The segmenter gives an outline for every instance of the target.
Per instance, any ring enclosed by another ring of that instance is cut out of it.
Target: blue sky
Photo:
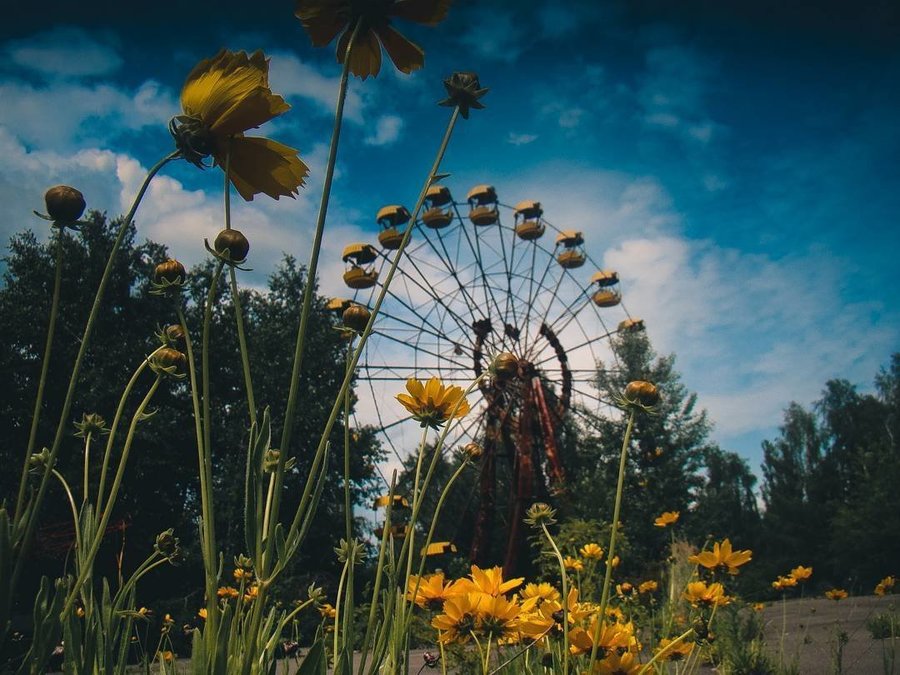
[[[375,239],[374,212],[385,203],[413,204],[446,122],[441,79],[454,70],[476,70],[487,87],[486,107],[459,126],[444,164],[457,199],[475,183],[492,182],[505,203],[539,199],[554,226],[584,230],[591,257],[619,271],[629,312],[644,318],[657,351],[677,354],[677,367],[716,425],[714,436],[725,448],[739,451],[758,470],[761,439],[773,436],[787,402],[813,402],[827,378],[844,377],[868,390],[875,372],[900,345],[897,252],[900,248],[900,10],[888,2],[855,3],[799,2],[784,10],[779,3],[633,2],[499,2],[456,3],[439,28],[397,25],[426,49],[426,67],[409,77],[384,67],[378,79],[352,82],[321,274],[324,291],[341,293],[339,252],[346,242]],[[339,74],[332,47],[314,51],[287,3],[195,2],[172,11],[150,2],[126,9],[106,2],[50,3],[15,8],[0,32],[0,239],[26,227],[44,229],[30,214],[47,186],[62,182],[80,187],[93,208],[122,213],[148,166],[172,148],[165,124],[178,110],[178,91],[192,65],[221,48],[263,50],[271,57],[271,83],[294,107],[264,132],[299,149],[312,170],[309,184],[297,200],[259,198],[236,209],[235,220],[251,239],[254,272],[244,282],[260,286],[284,251],[306,261]],[[138,216],[139,229],[189,264],[203,259],[202,241],[220,228],[221,174],[181,163],[166,169]]]

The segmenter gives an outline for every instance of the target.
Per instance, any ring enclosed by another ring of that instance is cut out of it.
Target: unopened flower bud
[[[169,291],[179,291],[183,285],[186,279],[186,271],[184,265],[175,259],[169,259],[164,262],[159,264],[155,267],[153,279],[154,291],[159,294]]]
[[[518,372],[518,360],[516,356],[509,352],[500,352],[494,359],[490,367],[490,371],[499,379],[509,379],[515,376]]]
[[[630,403],[636,403],[645,407],[650,407],[656,405],[660,399],[659,391],[657,386],[647,381],[636,380],[631,382],[626,386],[624,398]]]
[[[175,324],[165,327],[165,336],[168,342],[177,347],[184,345],[185,341],[185,333],[181,325]]]
[[[177,377],[181,377],[185,375],[188,369],[188,362],[185,354],[176,349],[169,347],[162,347],[150,358],[150,364],[156,373],[163,373]]]
[[[48,214],[53,220],[64,223],[77,221],[85,211],[86,203],[82,193],[78,190],[72,187],[64,185],[58,185],[47,190],[45,194],[45,203]]]
[[[245,261],[249,252],[250,246],[249,242],[245,235],[239,231],[234,229],[226,229],[221,231],[215,238],[214,245],[215,252],[219,255],[227,258],[230,262],[239,263]]]
[[[253,560],[250,558],[242,554],[240,554],[234,558],[235,567],[245,571],[252,571],[253,567]]]
[[[484,451],[482,447],[478,444],[474,442],[470,442],[465,445],[462,450],[465,455],[469,458],[473,460],[477,460],[483,455]]]
[[[368,324],[371,314],[369,310],[363,306],[352,302],[343,312],[342,317],[343,324],[347,327],[359,333],[363,332]]]
[[[156,539],[155,547],[162,555],[167,556],[174,552],[178,546],[179,540],[174,535],[174,528],[169,528],[158,535]]]
[[[77,430],[74,436],[84,438],[90,434],[94,436],[106,435],[110,432],[103,417],[95,413],[88,414],[83,412],[82,421],[74,423]]]

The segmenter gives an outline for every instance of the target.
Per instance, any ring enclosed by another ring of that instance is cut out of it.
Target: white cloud
[[[54,79],[64,77],[83,77],[105,75],[115,72],[122,66],[122,60],[114,47],[100,42],[91,35],[81,29],[69,27],[58,27],[51,30],[31,36],[26,39],[7,42],[4,51],[5,55],[11,62],[21,67]]]
[[[364,139],[365,145],[382,146],[391,144],[397,141],[404,124],[402,118],[394,115],[383,115],[377,119],[374,131]]]
[[[294,54],[287,52],[273,52],[270,61],[270,82],[272,89],[289,99],[293,97],[305,98],[317,104],[323,113],[333,113],[340,82],[339,75],[325,76],[314,66],[301,60]],[[363,123],[362,113],[364,104],[360,94],[354,87],[349,86],[345,103],[344,114],[347,119],[355,123]]]
[[[507,137],[507,143],[516,146],[526,145],[531,143],[537,139],[539,135],[525,133],[521,134],[510,131]]]
[[[526,37],[525,29],[519,17],[498,8],[481,6],[471,11],[465,30],[461,34],[460,40],[465,50],[483,59],[511,63],[515,61],[529,43]]]

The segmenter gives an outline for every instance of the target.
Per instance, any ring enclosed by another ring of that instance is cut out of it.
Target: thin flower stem
[[[346,374],[340,390],[337,395],[311,465],[310,472],[286,539],[289,544],[289,558],[300,542],[294,541],[309,504],[317,473],[329,438],[342,403],[345,391],[349,388],[352,377],[367,340],[372,331],[374,323],[400,261],[411,236],[412,230],[424,202],[426,192],[435,181],[459,114],[459,108],[455,106],[432,167],[425,182],[392,263],[372,310],[370,319],[360,338],[351,360],[351,366]],[[278,569],[272,571],[272,577],[279,574],[285,563],[280,561]]]
[[[72,514],[75,534],[76,547],[80,548],[81,544],[81,535],[80,530],[78,510],[75,504],[72,493],[65,478],[54,468],[51,472],[55,478],[57,478],[66,494]]]
[[[561,574],[562,596],[561,602],[563,615],[562,617],[563,631],[563,674],[567,675],[569,671],[568,666],[568,662],[569,652],[568,647],[569,643],[568,636],[568,583],[564,560],[562,555],[555,543],[546,526],[546,523],[541,522],[541,528],[544,534],[551,546],[557,559]],[[602,612],[601,617],[598,621],[602,621]],[[588,672],[593,672],[590,668]]]
[[[120,398],[107,440],[99,480],[96,507],[99,513],[102,509],[102,505],[107,474],[116,435],[128,399],[141,374],[149,363],[149,359],[163,347],[159,347],[141,362],[126,385]]]
[[[610,586],[612,574],[612,561],[614,557],[622,499],[628,447],[633,429],[637,410],[633,406],[630,412],[621,450],[613,517],[611,528],[609,549],[607,555],[606,567],[600,605],[599,615],[592,641],[592,646],[588,669],[588,672],[592,672],[597,655],[599,637],[606,619],[606,610],[608,605]]]
[[[92,563],[102,542],[125,471],[125,467],[129,456],[137,426],[143,416],[145,411],[161,382],[161,376],[157,375],[155,380],[135,412],[132,419],[114,480],[110,491],[110,495],[96,530],[96,534],[88,554],[83,560],[84,566],[75,582],[68,590],[69,594],[61,615],[65,617],[71,611],[78,593],[92,570]]]
[[[84,449],[83,472],[83,503],[87,503],[89,496],[89,477],[90,455],[90,448],[92,437],[92,432],[88,431],[85,438]]]
[[[353,515],[350,490],[350,397],[351,393],[348,388],[344,394],[344,474],[343,479],[345,510],[345,519],[346,539],[349,544],[352,537],[352,527]],[[348,346],[346,357],[346,365],[349,370],[351,350]]]
[[[230,274],[231,290],[233,301],[239,346],[241,355],[242,367],[246,390],[249,416],[251,425],[256,424],[257,419],[255,399],[249,359],[249,355],[242,309],[236,277],[235,269],[231,265]]]
[[[20,514],[24,505],[26,491],[28,480],[29,461],[35,447],[46,382],[48,373],[60,298],[63,255],[64,229],[60,226],[57,230],[56,244],[57,248],[55,277],[48,328],[38,387],[30,432],[25,454],[16,505],[16,514]]]
[[[47,465],[27,520],[22,537],[18,540],[19,552],[9,586],[15,587],[21,574],[26,555],[38,518],[38,513],[47,489],[50,470],[54,467],[67,427],[75,390],[83,361],[89,345],[92,332],[97,320],[108,283],[116,260],[116,256],[128,229],[152,179],[168,162],[180,156],[180,151],[175,151],[158,162],[150,169],[119,229],[113,244],[79,345],[79,349],[72,369],[68,386]],[[21,508],[17,508],[17,514],[21,513]]]
[[[338,663],[339,653],[339,637],[341,633],[340,624],[343,591],[348,572],[348,568],[352,565],[352,558],[348,556],[341,573],[335,601],[334,635],[333,644],[333,663],[336,669]]]

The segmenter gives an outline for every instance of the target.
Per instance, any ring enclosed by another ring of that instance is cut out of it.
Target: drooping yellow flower
[[[328,603],[326,603],[321,605],[318,609],[321,616],[325,619],[334,619],[336,616],[336,608]]]
[[[482,569],[476,565],[472,565],[470,577],[466,579],[461,579],[456,582],[455,589],[461,593],[478,593],[493,597],[505,594],[517,588],[524,582],[524,578],[515,578],[507,581],[503,580],[502,568],[498,566],[487,569]]]
[[[201,61],[189,74],[181,92],[182,115],[176,116],[170,124],[170,130],[183,157],[198,166],[203,166],[203,160],[211,155],[217,165],[224,169],[227,161],[230,180],[244,199],[250,201],[256,194],[264,193],[277,200],[281,196],[294,197],[308,173],[308,168],[299,158],[296,150],[268,138],[243,136],[245,131],[255,128],[288,110],[289,106],[282,97],[272,93],[268,83],[268,62],[261,50],[251,54],[222,50],[212,58]]]
[[[381,64],[381,46],[385,50],[397,69],[407,74],[424,66],[424,51],[393,28],[389,20],[395,17],[430,26],[434,26],[443,20],[452,0],[296,0],[295,14],[309,35],[314,46],[319,47],[327,45],[343,30],[343,34],[338,41],[336,54],[338,62],[342,63],[350,37],[357,22],[361,24],[350,57],[350,72],[363,79],[379,74]]]
[[[735,575],[739,573],[738,567],[742,566],[751,560],[752,554],[751,550],[733,551],[730,541],[726,538],[720,543],[716,542],[712,551],[704,551],[696,555],[690,556],[689,562],[697,564],[709,569],[715,569],[721,567],[726,569],[729,574]]]
[[[598,560],[602,558],[604,551],[597,543],[589,543],[583,546],[582,546],[579,552],[582,557],[589,560]]]
[[[681,661],[691,654],[694,646],[694,642],[686,642],[682,640],[672,640],[668,638],[662,638],[659,643],[656,650],[656,654],[662,654],[661,658],[674,662]]]
[[[433,377],[425,384],[414,378],[408,378],[406,386],[408,393],[401,393],[396,396],[397,400],[411,413],[413,418],[420,422],[422,427],[438,428],[448,421],[455,418],[461,418],[468,414],[470,407],[464,396],[464,390],[458,386],[445,386],[437,377]]]
[[[567,571],[572,572],[580,572],[584,570],[584,566],[583,562],[579,559],[571,556],[565,556],[564,561],[564,566]]]
[[[882,596],[892,592],[896,582],[895,576],[889,575],[882,579],[875,587],[874,591],[875,595]]]
[[[444,603],[442,613],[433,619],[431,625],[440,631],[440,638],[441,643],[460,642],[467,642],[478,625],[478,614],[479,606],[489,596],[479,593],[467,593],[449,598]]]
[[[803,582],[811,578],[813,571],[812,567],[797,566],[790,571],[790,577],[794,579],[799,582]]]
[[[416,575],[411,575],[408,581],[407,594],[407,600],[413,599],[413,595],[415,591],[415,603],[420,607],[434,610],[439,609],[442,603],[448,598],[459,594],[458,582],[451,582],[445,583],[444,572],[440,572],[420,578]],[[416,590],[417,583],[419,588]]]
[[[830,599],[835,601],[839,601],[848,597],[847,591],[840,589],[835,588],[825,592],[825,596]]]
[[[688,583],[684,596],[692,605],[696,606],[700,604],[723,606],[729,604],[731,600],[725,593],[722,583],[715,583],[708,585],[702,581]]]
[[[771,585],[776,590],[784,591],[790,588],[796,587],[798,583],[798,579],[790,575],[788,576],[779,576]]]
[[[669,512],[664,512],[654,520],[654,524],[658,527],[666,527],[677,522],[680,516],[680,512],[676,511]]]
[[[241,593],[236,588],[229,586],[219,587],[217,590],[217,596],[220,598],[229,599],[238,597]]]

